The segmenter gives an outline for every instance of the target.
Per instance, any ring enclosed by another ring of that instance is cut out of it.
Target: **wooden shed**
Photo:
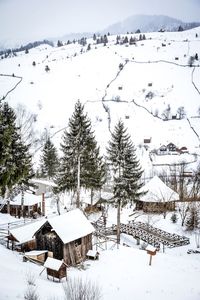
[[[17,250],[22,252],[26,251],[35,250],[36,246],[36,244],[34,236],[33,236],[36,230],[37,230],[47,221],[44,219],[40,220],[34,220],[31,222],[22,226],[15,228],[9,230],[7,247],[10,248],[10,242],[12,250]]]
[[[92,249],[92,234],[95,230],[89,221],[80,209],[76,209],[62,215],[50,218],[35,232],[36,242],[36,249],[41,250],[45,250],[52,251],[55,259],[63,260],[68,265],[74,265],[81,262],[83,260],[85,260],[87,252]]]
[[[45,269],[46,268],[47,272],[47,276],[48,280],[50,275],[51,276],[53,277],[53,282],[56,277],[59,281],[63,278],[66,277],[67,280],[67,276],[66,265],[63,261],[49,257],[48,257],[44,264]]]
[[[44,264],[44,263],[48,256],[51,256],[51,252],[49,252],[46,250],[40,250],[42,251],[36,250],[31,250],[33,251],[25,252],[23,257],[23,261],[29,261],[38,263],[43,264]]]
[[[162,213],[175,210],[175,202],[179,200],[179,195],[165,184],[161,179],[156,176],[154,176],[146,185],[142,187],[141,192],[146,192],[136,203],[136,209],[141,209],[145,212]]]

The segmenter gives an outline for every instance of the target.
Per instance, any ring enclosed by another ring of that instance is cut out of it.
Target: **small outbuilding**
[[[17,250],[22,252],[27,251],[35,250],[36,246],[35,238],[33,236],[36,231],[39,228],[47,221],[44,219],[40,220],[34,220],[31,222],[22,226],[15,228],[9,230],[9,233],[7,238],[8,240],[7,245],[9,249],[10,247],[10,242],[12,250]]]
[[[40,264],[44,264],[45,261],[50,254],[51,256],[51,253],[45,250],[40,251],[38,250],[31,250],[33,251],[25,252],[23,257],[23,261],[29,261],[34,262]]]
[[[145,212],[162,213],[175,210],[175,202],[179,200],[179,195],[164,183],[158,176],[154,176],[147,184],[142,187],[140,191],[145,193],[136,203],[136,209],[141,209]]]
[[[53,252],[53,257],[56,259],[62,260],[68,265],[74,265],[83,261],[86,257],[87,252],[92,249],[92,234],[95,230],[91,223],[80,209],[75,209],[64,214],[54,217],[49,218],[35,233],[36,243],[36,249],[41,250],[47,250]]]
[[[49,276],[53,277],[53,282],[56,277],[59,281],[63,278],[66,277],[67,280],[67,276],[66,265],[62,260],[55,259],[50,257],[48,257],[44,264],[45,269],[46,267],[47,273],[47,277],[49,280]]]

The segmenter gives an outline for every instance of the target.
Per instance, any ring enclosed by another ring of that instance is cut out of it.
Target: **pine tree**
[[[51,141],[49,137],[48,137],[44,145],[41,158],[40,157],[41,167],[41,176],[46,177],[50,179],[53,179],[57,173],[59,165],[57,150]]]
[[[0,105],[0,154],[1,152],[0,161],[0,194],[6,199],[8,199],[9,195],[14,188],[22,186],[29,186],[28,179],[33,176],[31,161],[31,156],[29,153],[29,146],[25,145],[22,141],[21,137],[19,133],[19,129],[16,125],[16,116],[13,109],[9,107],[7,103],[5,103]],[[9,201],[8,201],[8,214],[10,210]]]
[[[75,110],[72,116],[69,121],[68,131],[65,131],[63,137],[63,141],[61,145],[61,149],[63,153],[61,160],[61,166],[56,180],[58,187],[58,191],[71,191],[76,192],[76,206],[79,207],[80,205],[80,188],[83,187],[87,189],[97,189],[97,182],[100,186],[102,185],[100,175],[99,178],[95,177],[95,181],[93,183],[94,170],[99,170],[100,163],[101,159],[98,152],[97,146],[94,135],[91,128],[91,123],[86,114],[84,114],[84,106],[81,105],[80,101],[78,101],[75,106]],[[103,178],[103,171],[102,176]]]
[[[136,157],[135,148],[127,132],[122,121],[120,120],[115,127],[114,131],[111,135],[111,140],[109,141],[109,145],[107,149],[108,155],[108,160],[112,166],[114,174],[114,187],[113,185],[114,200],[117,205],[117,243],[120,244],[120,214],[121,208],[125,206],[128,203],[132,203],[139,198],[141,194],[139,190],[143,185],[139,182],[143,172]]]

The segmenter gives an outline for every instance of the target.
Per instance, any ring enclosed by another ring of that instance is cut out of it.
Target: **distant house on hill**
[[[187,147],[183,146],[184,147],[179,148],[174,144],[172,143],[170,143],[166,145],[162,145],[157,151],[157,154],[160,155],[176,155],[181,154],[188,153],[188,151]]]
[[[167,155],[174,154],[178,154],[178,149],[175,144],[171,143],[170,143],[166,145],[162,145],[157,151],[157,154],[160,155]]]
[[[76,209],[56,217],[50,218],[35,232],[36,244],[36,249],[41,250],[47,250],[53,252],[53,258],[61,260],[63,259],[67,265],[74,265],[77,263],[79,263],[86,258],[87,252],[92,249],[92,234],[95,230],[89,221],[85,216],[81,210]]]
[[[141,191],[143,192],[147,192],[145,195],[141,196],[139,200],[136,203],[136,209],[141,209],[145,212],[163,213],[163,212],[176,210],[175,209],[175,202],[179,200],[179,195],[166,185],[161,179],[156,176],[154,176],[146,185],[142,187]]]
[[[144,137],[143,143],[146,144],[150,144],[151,142],[151,137],[146,137],[145,139]]]

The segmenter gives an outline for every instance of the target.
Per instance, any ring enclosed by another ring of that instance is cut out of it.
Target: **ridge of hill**
[[[156,32],[161,30],[166,31],[178,31],[180,26],[182,30],[187,30],[196,27],[200,26],[200,22],[184,22],[180,20],[168,16],[162,15],[133,15],[120,22],[118,22],[107,27],[104,31],[106,34],[106,32],[110,32],[113,34],[125,33],[130,32],[134,32],[138,30],[138,29],[142,32]]]

